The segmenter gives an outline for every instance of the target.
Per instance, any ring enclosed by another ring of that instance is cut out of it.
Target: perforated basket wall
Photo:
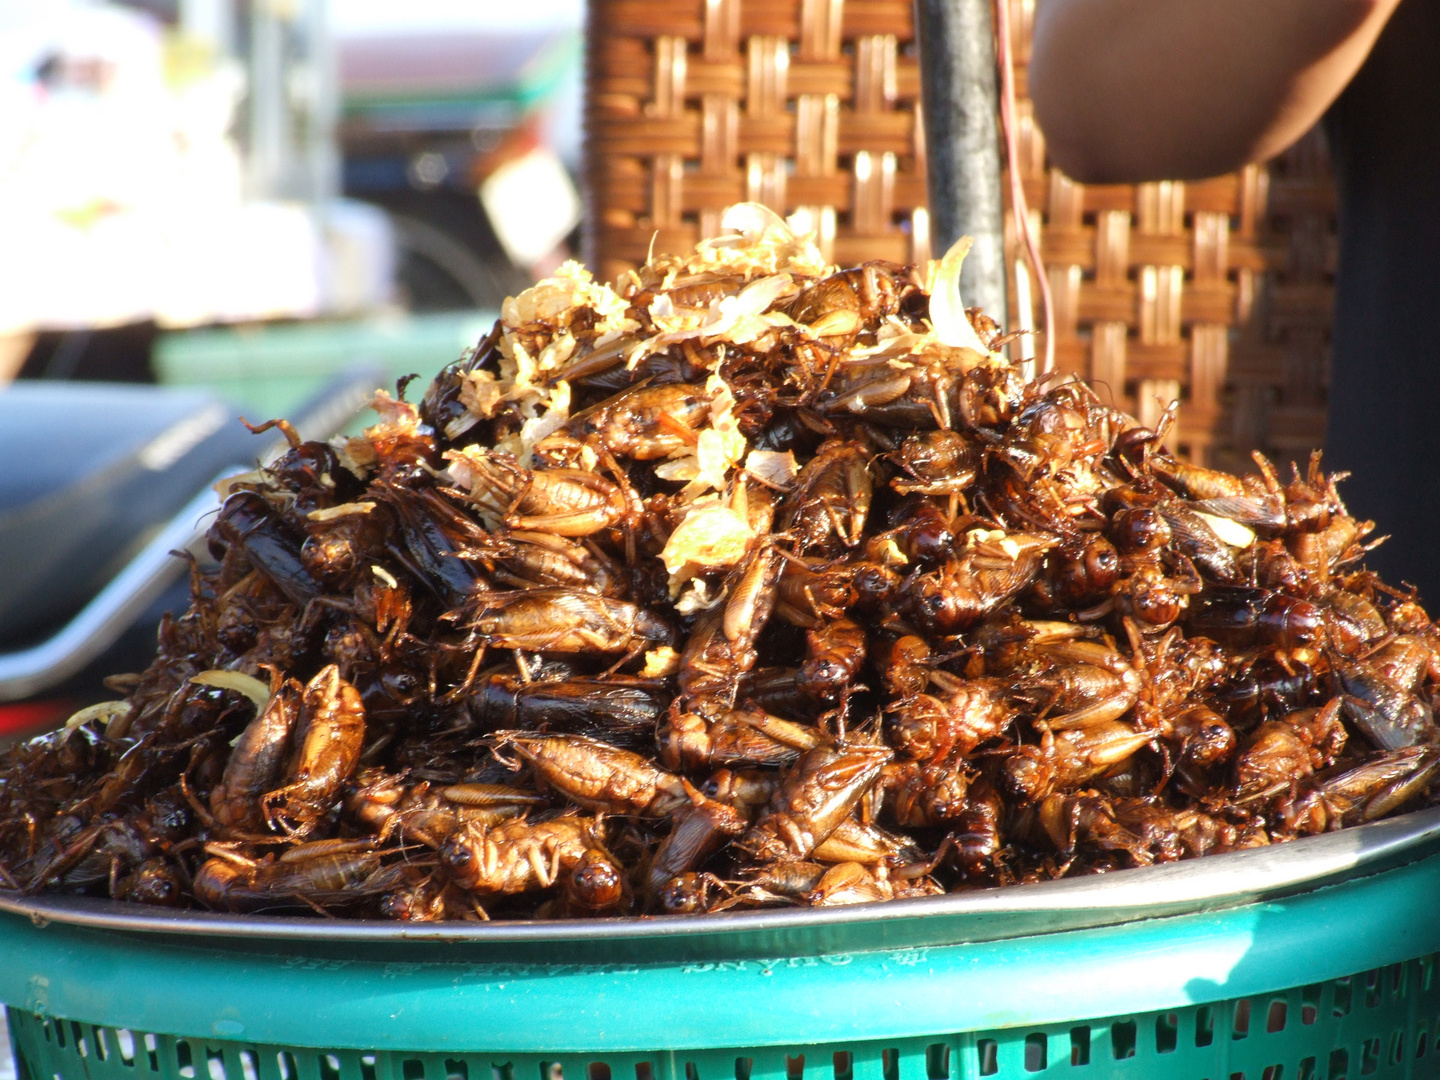
[[[303,1048],[126,1031],[8,1009],[20,1080],[945,1080],[1069,1077],[1080,1080],[1339,1080],[1440,1075],[1440,986],[1436,986],[1436,955],[1332,981],[1178,1010],[1099,1018],[1035,1028],[937,1034],[931,1037],[867,1042],[632,1054],[372,1053],[322,1047]]]
[[[929,256],[919,84],[910,0],[591,0],[586,113],[589,258],[607,280],[644,259],[648,250],[681,251],[717,229],[720,210],[738,200],[760,201],[786,214],[807,209],[828,257],[844,266],[875,258],[905,262]],[[1084,186],[1050,167],[1024,91],[1034,0],[1007,0],[1017,37],[1019,162],[1056,301],[1058,365],[1108,388],[1120,405],[1149,422],[1176,395],[1184,401],[1175,447],[1194,460],[1244,470],[1251,448],[1299,461],[1322,442],[1334,258],[1334,195],[1321,138],[1313,133],[1270,165],[1199,183]]]

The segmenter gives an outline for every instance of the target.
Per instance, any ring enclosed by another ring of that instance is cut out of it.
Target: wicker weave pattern
[[[909,0],[591,0],[587,117],[591,260],[608,280],[644,259],[653,240],[656,251],[678,251],[717,231],[720,211],[738,200],[758,200],[786,214],[808,211],[828,258],[845,266],[873,258],[905,262],[929,257],[918,73]],[[1334,199],[1322,142],[1313,134],[1270,165],[1199,183],[1084,186],[1049,167],[1024,87],[1034,0],[1008,1],[1017,39],[1019,161],[1055,300],[1057,363],[1062,370],[1086,376],[1147,423],[1177,395],[1184,402],[1172,445],[1194,460],[1242,470],[1256,447],[1284,460],[1302,459],[1323,437],[1334,248]]]
[[[787,213],[809,209],[827,257],[846,265],[877,258],[905,262],[929,256],[925,244],[925,184],[910,3],[900,0],[593,0],[590,11],[587,147],[595,261],[604,278],[644,260],[654,235],[657,251],[683,250],[716,230],[722,209],[741,200],[759,201]]]
[[[1108,387],[1117,403],[1149,423],[1177,395],[1183,403],[1173,445],[1195,460],[1245,471],[1250,449],[1260,449],[1283,460],[1302,459],[1322,443],[1334,264],[1334,196],[1321,137],[1313,132],[1275,162],[1204,182],[1082,186],[1046,164],[1043,136],[1035,125],[1027,96],[1019,106],[1020,163],[1031,208],[1043,209],[1042,250],[1055,300],[1057,365]],[[1018,86],[1023,91],[1035,0],[1008,0],[1017,38]]]

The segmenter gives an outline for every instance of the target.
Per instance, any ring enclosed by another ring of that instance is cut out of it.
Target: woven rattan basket
[[[717,228],[722,208],[741,200],[760,201],[783,213],[807,210],[829,259],[846,266],[873,258],[909,262],[930,256],[918,71],[910,0],[590,0],[586,117],[589,259],[608,280],[644,259],[648,250],[680,252]],[[1050,167],[1024,90],[1034,0],[1008,0],[1016,38],[1019,161],[1055,300],[1057,365],[1108,389],[1119,405],[1149,422],[1175,396],[1183,400],[1175,448],[1195,461],[1244,471],[1253,448],[1284,461],[1302,459],[1322,441],[1334,262],[1334,195],[1322,142],[1315,132],[1269,165],[1202,182],[1085,186]]]

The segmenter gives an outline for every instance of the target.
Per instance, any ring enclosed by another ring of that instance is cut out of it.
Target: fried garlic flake
[[[682,615],[691,615],[717,607],[727,598],[723,588],[718,588],[712,593],[709,583],[703,578],[693,578],[685,585],[674,605],[676,612]]]
[[[983,357],[990,354],[969,321],[959,287],[961,270],[965,258],[974,241],[969,236],[959,238],[938,263],[931,262],[927,276],[927,290],[930,294],[929,311],[936,338],[942,344],[975,351]]]
[[[660,464],[655,471],[657,476],[665,480],[687,481],[687,485],[680,493],[681,500],[692,501],[710,489],[725,490],[731,472],[745,457],[749,445],[740,430],[734,411],[736,403],[727,383],[717,374],[712,374],[707,381],[706,390],[710,398],[709,423],[699,431],[696,444],[682,455]]]
[[[629,304],[606,284],[594,282],[592,274],[577,262],[570,260],[561,265],[553,276],[504,301],[501,312],[502,321],[507,328],[516,329],[536,323],[546,323],[557,329],[568,326],[579,308],[588,308],[596,314],[594,333],[599,336],[613,331],[637,328],[625,315]]]
[[[417,406],[410,402],[391,397],[385,390],[377,390],[369,407],[379,415],[378,423],[364,429],[363,435],[372,442],[383,437],[406,436],[416,434],[422,426]]]
[[[467,411],[475,417],[487,419],[494,416],[504,397],[504,389],[489,370],[470,370],[461,376],[460,399]]]
[[[744,516],[732,508],[715,502],[693,509],[681,522],[669,538],[659,557],[670,575],[671,596],[678,595],[680,587],[698,572],[732,566],[741,561],[755,538],[755,534]]]
[[[640,678],[663,678],[674,674],[679,670],[681,657],[676,650],[668,646],[661,646],[645,653],[645,665],[640,674]]]
[[[722,229],[733,230],[732,234],[701,241],[687,263],[689,272],[720,271],[740,274],[748,278],[785,272],[814,277],[822,276],[829,270],[811,234],[798,235],[794,227],[769,208],[757,203],[740,203],[727,209],[721,219]]]
[[[502,449],[506,449],[515,454],[520,463],[528,467],[533,464],[532,457],[537,444],[568,422],[571,399],[571,388],[568,382],[561,380],[548,393],[544,413],[535,410],[535,414],[524,421],[518,436],[502,439],[502,443],[511,442],[518,445],[502,445]]]
[[[799,471],[799,465],[792,451],[780,451],[752,450],[745,459],[745,471],[764,483],[776,489],[784,489],[790,487]]]

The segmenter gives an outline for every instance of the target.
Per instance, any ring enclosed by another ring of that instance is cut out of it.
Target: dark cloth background
[[[1339,488],[1354,516],[1376,521],[1376,534],[1392,537],[1366,560],[1388,584],[1413,583],[1432,616],[1440,613],[1440,357],[1440,1],[1403,0],[1355,79],[1325,117],[1339,198],[1339,254],[1325,467],[1354,474]]]

